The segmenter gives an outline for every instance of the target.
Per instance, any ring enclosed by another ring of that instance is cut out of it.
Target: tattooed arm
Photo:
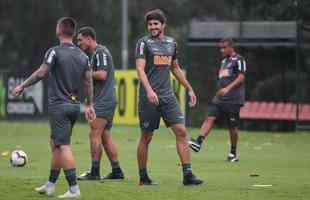
[[[96,115],[93,106],[93,85],[92,70],[90,69],[88,70],[86,70],[84,76],[84,91],[86,98],[86,99],[85,118],[90,122],[92,122],[94,119],[95,121]]]
[[[49,71],[49,66],[43,63],[36,71],[32,73],[30,77],[27,79],[21,84],[16,87],[12,92],[13,95],[16,96],[20,95],[24,90],[26,88],[38,82],[44,78],[48,73]]]
[[[93,105],[93,85],[92,70],[87,70],[84,75],[84,91],[86,98],[86,105]]]

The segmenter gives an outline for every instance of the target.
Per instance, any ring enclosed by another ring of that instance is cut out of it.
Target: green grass
[[[161,128],[156,134],[150,147],[149,171],[152,178],[161,184],[156,187],[142,187],[138,185],[136,154],[136,148],[140,130],[135,126],[116,126],[112,129],[113,138],[119,149],[119,160],[125,172],[126,180],[121,182],[100,183],[96,182],[81,182],[80,186],[82,194],[82,199],[90,200],[94,199],[149,200],[157,200],[162,199],[167,200],[180,199],[189,200],[193,199],[226,200],[259,200],[266,199],[293,200],[310,199],[310,156],[309,149],[310,133],[290,133],[282,134],[258,132],[241,132],[240,137],[239,151],[240,163],[227,163],[225,159],[229,147],[227,131],[223,130],[213,130],[206,144],[199,154],[192,154],[193,171],[207,183],[197,187],[185,187],[181,185],[182,176],[180,164],[176,153],[174,136],[165,128]],[[24,168],[14,168],[9,166],[9,156],[0,156],[0,199],[11,200],[21,199],[25,200],[44,199],[47,198],[33,192],[33,188],[46,181],[48,175],[50,154],[48,145],[49,129],[47,122],[15,123],[0,122],[0,153],[17,149],[23,149],[29,155],[29,162]],[[76,124],[72,141],[72,146],[77,162],[77,169],[79,173],[87,169],[90,164],[88,134],[89,130],[87,124]],[[62,173],[56,188],[57,195],[64,193],[67,189],[67,185]],[[101,173],[106,174],[111,170],[105,155],[102,161]],[[254,184],[271,184],[273,187],[263,188],[253,187]],[[190,129],[191,135],[198,135],[198,129]],[[250,174],[258,174],[258,177],[250,177]]]

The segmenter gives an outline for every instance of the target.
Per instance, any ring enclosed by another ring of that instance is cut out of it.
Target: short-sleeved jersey
[[[91,58],[91,64],[93,71],[103,70],[107,73],[107,77],[106,80],[94,80],[94,101],[96,105],[98,105],[106,103],[116,103],[115,88],[114,66],[114,65],[112,56],[109,51],[105,46],[101,45],[97,45],[96,49],[94,53]]]
[[[49,106],[60,105],[58,104],[68,103],[79,104],[78,96],[82,87],[83,80],[86,70],[90,69],[87,55],[83,52],[77,47],[73,44],[69,43],[61,43],[61,45],[50,48],[46,53],[43,62],[44,64],[48,65],[49,69],[48,99]]]
[[[227,86],[235,80],[240,73],[245,73],[246,71],[246,63],[245,59],[241,56],[237,54],[233,56],[222,60],[220,69],[218,73],[218,90]],[[213,98],[213,102],[216,103],[223,103],[236,104],[243,105],[245,101],[245,84],[243,80],[239,85],[233,88],[227,93],[223,96],[216,96]]]
[[[171,85],[170,80],[170,70],[173,62],[177,57],[177,43],[173,38],[165,36],[162,40],[154,39],[150,36],[146,36],[138,40],[136,47],[136,59],[141,58],[146,59],[145,72],[147,77],[153,90],[159,97],[163,96],[167,96],[174,95]],[[140,97],[146,97],[147,95],[144,87],[140,82],[140,86],[139,93]]]

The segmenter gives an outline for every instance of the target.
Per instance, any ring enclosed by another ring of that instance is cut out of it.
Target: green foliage
[[[215,78],[220,56],[212,49],[201,48],[200,52],[196,51],[194,56],[189,55],[189,49],[186,44],[188,25],[191,20],[220,21],[255,20],[295,20],[298,11],[301,19],[306,23],[310,18],[310,1],[306,0],[240,0],[236,1],[228,0],[205,0],[201,1],[195,0],[159,0],[155,1],[147,0],[128,0],[129,6],[129,68],[135,68],[134,50],[136,42],[142,35],[146,34],[144,19],[144,13],[153,8],[160,8],[165,12],[168,18],[167,27],[167,34],[177,38],[180,49],[180,60],[184,68],[188,69],[188,76],[198,95],[200,104],[198,109],[188,113],[193,124],[199,125],[202,120],[206,103],[210,101],[215,92]],[[72,16],[76,18],[80,26],[89,25],[94,26],[97,32],[99,42],[105,45],[110,49],[113,56],[116,68],[121,68],[121,1],[109,0],[73,0],[55,0],[51,1],[45,0],[18,1],[0,0],[0,71],[15,71],[29,75],[36,68],[41,64],[44,53],[48,48],[58,43],[55,34],[55,27],[57,19],[64,16]],[[249,94],[258,91],[256,83],[274,79],[274,77],[265,77],[271,74],[277,77],[283,73],[279,67],[283,66],[290,71],[295,71],[295,61],[289,58],[295,57],[290,50],[272,51],[270,55],[260,56],[265,52],[271,51],[263,49],[241,49],[241,53],[246,57],[251,75],[250,79],[247,83],[248,100],[252,98]],[[306,86],[302,95],[302,100],[307,100],[309,96],[309,86]],[[285,94],[285,100],[294,99],[295,93]],[[301,71],[309,73],[309,60],[307,66]],[[309,77],[305,79],[305,85],[309,85]],[[299,1],[299,8],[293,3]],[[274,65],[275,60],[282,61]],[[275,65],[278,71],[273,70]],[[277,100],[283,100],[282,96]],[[277,59],[272,58],[275,54]]]

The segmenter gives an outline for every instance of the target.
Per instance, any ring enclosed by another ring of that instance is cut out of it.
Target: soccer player
[[[31,76],[13,90],[12,94],[16,96],[22,93],[24,89],[36,83],[49,74],[48,95],[48,100],[49,120],[51,131],[51,141],[50,139],[52,157],[50,175],[48,180],[43,186],[34,189],[38,192],[50,196],[54,195],[55,188],[55,184],[59,176],[61,168],[63,169],[69,186],[69,190],[58,198],[75,198],[80,196],[80,191],[76,179],[76,170],[74,157],[70,147],[70,140],[74,124],[80,113],[80,103],[77,95],[81,87],[81,82],[83,82],[86,98],[86,106],[85,115],[87,120],[93,121],[96,117],[92,104],[92,78],[87,55],[73,44],[72,40],[76,32],[76,21],[70,17],[64,17],[58,20],[56,28],[56,35],[61,43],[57,46],[50,48],[46,53],[42,64]]]
[[[90,125],[91,130],[90,135],[90,146],[92,163],[91,166],[91,170],[84,173],[78,177],[78,180],[100,180],[100,162],[102,154],[102,144],[108,157],[112,168],[112,172],[102,179],[105,180],[115,180],[124,179],[124,176],[118,160],[117,148],[112,141],[110,130],[112,126],[113,118],[116,105],[115,87],[114,66],[112,57],[109,51],[105,46],[96,43],[96,31],[91,27],[83,27],[78,32],[78,44],[83,51],[88,54],[91,59],[91,66],[93,71],[92,75],[94,82],[94,107],[97,117]]]
[[[238,161],[237,152],[238,132],[239,114],[241,106],[244,104],[245,98],[245,86],[244,79],[245,81],[246,64],[245,59],[241,55],[237,54],[234,47],[234,43],[232,39],[223,39],[219,44],[220,50],[224,57],[221,63],[220,69],[218,75],[218,90],[212,101],[212,103],[209,109],[208,115],[203,124],[200,131],[200,135],[195,139],[191,139],[189,142],[191,149],[198,153],[203,142],[210,132],[214,123],[216,119],[221,118],[225,119],[227,122],[230,135],[231,148],[227,158],[228,162],[233,162]]]
[[[179,65],[177,55],[177,42],[172,38],[164,35],[164,30],[166,23],[166,18],[163,12],[159,8],[146,13],[145,18],[146,25],[149,35],[143,37],[137,42],[136,49],[136,68],[140,82],[139,97],[139,106],[138,106],[141,134],[140,140],[138,145],[137,154],[140,179],[140,185],[153,185],[157,184],[150,179],[147,170],[148,148],[155,130],[159,128],[160,118],[162,117],[166,125],[172,129],[176,137],[176,148],[182,164],[183,172],[183,185],[197,185],[202,183],[203,181],[194,176],[192,172],[189,149],[186,138],[187,136],[187,131],[184,124],[184,117],[180,110],[177,100],[170,83],[170,71],[187,90],[190,100],[189,104],[192,108],[196,103],[196,96],[191,86],[187,80]]]

